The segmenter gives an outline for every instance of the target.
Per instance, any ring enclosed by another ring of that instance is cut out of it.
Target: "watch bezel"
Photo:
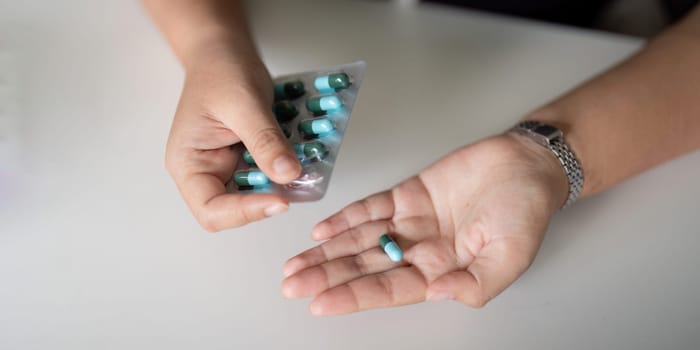
[[[549,124],[531,120],[527,120],[519,123],[510,130],[512,130],[527,137],[539,144],[547,148],[558,158],[569,184],[569,194],[566,201],[560,209],[563,209],[574,203],[582,191],[584,180],[583,170],[575,154],[567,145],[564,140],[564,135],[561,129]]]
[[[552,125],[540,122],[534,121],[527,121],[520,124],[518,130],[529,134],[539,143],[546,146],[551,144],[552,142],[559,141],[563,140],[563,132],[558,128]]]

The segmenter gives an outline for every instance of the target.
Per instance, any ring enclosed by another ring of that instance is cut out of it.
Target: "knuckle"
[[[243,225],[250,222],[255,221],[255,219],[248,210],[242,209],[237,213],[239,214],[237,220],[234,220],[234,227],[242,226]]]
[[[222,229],[227,228],[237,228],[245,225],[251,222],[259,220],[255,212],[250,209],[246,208],[244,204],[239,204],[239,207],[233,211],[232,215],[226,219],[225,227],[220,228]]]
[[[259,154],[268,154],[273,151],[280,148],[283,140],[280,134],[280,131],[273,127],[268,127],[257,131],[253,139],[253,145],[252,149]]]
[[[393,287],[391,279],[387,276],[383,274],[378,274],[377,277],[377,282],[383,293],[387,296],[389,300],[388,301],[389,305],[393,305],[395,300],[394,299]]]
[[[369,267],[367,263],[367,262],[362,254],[359,254],[354,257],[352,262],[357,270],[362,276],[370,274],[369,273]]]
[[[232,212],[232,215],[228,215],[222,218],[222,213],[218,212],[215,210],[209,210],[205,204],[200,209],[196,211],[195,216],[198,222],[207,232],[214,233],[230,228],[237,228],[257,220],[255,213],[245,209],[246,208],[240,208]]]
[[[349,231],[348,236],[350,240],[356,251],[361,251],[365,250],[363,243],[362,235],[362,231],[357,228],[354,228]]]
[[[310,264],[317,261],[328,261],[328,256],[323,245],[321,245],[310,249],[300,255],[299,255],[304,263],[308,263]]]
[[[359,209],[361,212],[361,213],[370,217],[372,213],[371,206],[367,198],[363,199],[358,202]]]

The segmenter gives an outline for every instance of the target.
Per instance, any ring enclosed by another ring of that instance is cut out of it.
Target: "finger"
[[[350,204],[340,211],[316,225],[312,231],[312,238],[315,240],[323,240],[331,238],[353,227],[367,222],[388,219],[392,217],[394,212],[394,206],[391,191],[384,191],[367,197],[359,201]]]
[[[379,238],[382,234],[393,231],[391,222],[388,220],[370,222],[353,228],[315,247],[303,252],[287,261],[284,266],[284,273],[285,277],[289,276],[308,267],[321,264],[339,258],[349,256],[353,256],[379,245]],[[406,247],[399,241],[400,247]]]
[[[269,194],[248,194],[244,195],[228,193],[222,181],[215,175],[203,173],[189,175],[178,183],[182,195],[198,221],[203,228],[210,232],[214,232],[229,228],[238,227],[267,217],[285,212],[288,208],[287,201],[277,196]]]
[[[466,305],[478,308],[485,306],[489,301],[498,295],[517,279],[528,267],[533,258],[528,254],[517,254],[523,250],[507,244],[493,244],[486,246],[482,249],[483,255],[478,256],[466,269],[451,272],[439,277],[430,284],[426,293],[426,299],[433,301],[446,300],[456,300]]]
[[[423,277],[414,266],[406,266],[389,270],[385,272],[362,277],[328,290],[317,296],[310,305],[310,310],[313,315],[334,315],[355,312],[375,308],[405,305],[423,301],[427,285]]]
[[[258,167],[275,182],[285,184],[297,178],[301,172],[301,166],[289,142],[282,132],[271,111],[265,110],[261,111],[257,110],[249,114],[243,115],[239,113],[234,114],[229,118],[222,118],[223,122],[238,135],[243,143],[250,152]]]
[[[393,262],[389,259],[381,248],[377,247],[368,250],[357,255],[337,259],[318,265],[310,267],[290,276],[283,281],[282,286],[282,294],[287,298],[302,298],[316,295],[325,290],[364,276],[386,271],[406,263],[397,263]]]

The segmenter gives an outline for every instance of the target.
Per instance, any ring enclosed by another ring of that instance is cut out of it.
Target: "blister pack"
[[[292,145],[302,166],[302,173],[300,177],[288,184],[283,185],[272,182],[256,165],[255,161],[247,150],[242,151],[241,159],[234,174],[232,184],[236,190],[242,193],[271,193],[279,195],[293,202],[315,201],[321,199],[326,192],[350,116],[351,116],[366,67],[364,60],[318,70],[282,76],[274,79],[275,99],[273,110],[279,124]]]

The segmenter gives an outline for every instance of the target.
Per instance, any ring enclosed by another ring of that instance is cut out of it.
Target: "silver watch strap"
[[[513,130],[519,133],[530,137],[540,144],[550,149],[559,160],[567,177],[569,186],[567,199],[561,209],[565,209],[576,201],[583,188],[584,177],[581,166],[575,155],[564,141],[563,134],[560,130],[550,125],[534,121],[525,121],[516,125]],[[538,133],[538,131],[546,128],[549,132],[547,135]],[[553,129],[557,130],[554,134],[550,131]]]
[[[569,188],[567,200],[562,207],[563,210],[574,203],[582,191],[584,181],[582,169],[575,155],[563,141],[560,142],[556,141],[550,143],[550,150],[556,155],[563,167],[568,179]]]

